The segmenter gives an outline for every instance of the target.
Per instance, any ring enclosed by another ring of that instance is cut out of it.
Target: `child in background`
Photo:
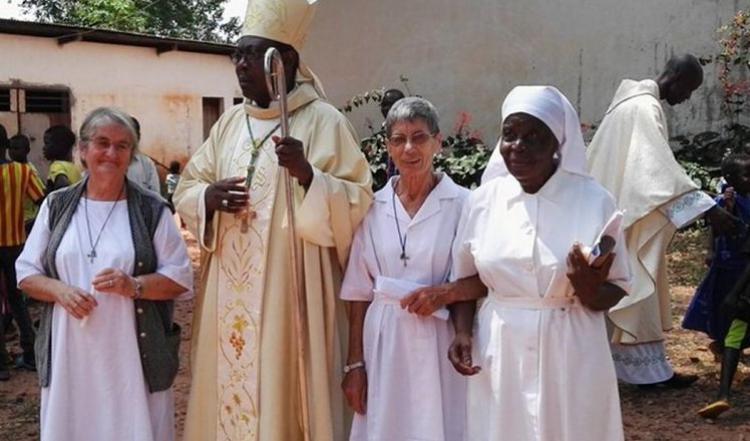
[[[28,162],[28,155],[30,151],[30,143],[29,138],[20,134],[14,136],[9,139],[9,143],[8,154],[11,160],[16,162],[28,164],[34,173],[39,177],[39,173],[36,167],[32,163]],[[24,219],[24,223],[27,236],[29,234],[39,210],[39,206],[26,196],[23,201]]]
[[[67,127],[59,125],[48,128],[44,134],[44,140],[43,153],[46,159],[51,161],[47,181],[47,192],[48,192],[74,184],[81,180],[81,171],[73,162],[72,150],[76,140],[75,134]]]
[[[731,388],[743,349],[750,347],[750,334],[748,327],[750,320],[750,266],[748,266],[735,286],[727,296],[722,306],[725,313],[732,321],[723,344],[723,353],[721,359],[721,368],[719,392],[715,401],[699,410],[699,415],[704,418],[713,419],[731,408],[730,398]],[[742,252],[750,257],[750,240],[744,244]]]
[[[688,308],[682,324],[683,328],[705,332],[712,340],[710,348],[717,357],[723,352],[724,341],[730,326],[732,318],[723,311],[721,306],[728,294],[742,275],[749,261],[749,256],[741,251],[747,235],[747,226],[750,222],[750,155],[737,154],[728,156],[722,163],[722,172],[727,183],[722,193],[715,199],[718,204],[740,219],[742,225],[734,235],[711,235],[711,243],[707,262],[710,266],[708,272],[696,292]]]

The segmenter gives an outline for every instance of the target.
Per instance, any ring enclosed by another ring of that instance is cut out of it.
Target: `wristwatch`
[[[358,361],[344,366],[343,371],[344,374],[348,374],[351,371],[360,368],[364,368],[365,366],[365,362],[363,361]]]
[[[135,286],[134,287],[134,293],[132,299],[136,300],[141,298],[143,294],[143,285],[141,281],[138,277],[132,277]]]

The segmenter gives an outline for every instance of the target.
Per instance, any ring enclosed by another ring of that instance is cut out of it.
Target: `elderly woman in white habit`
[[[172,384],[177,373],[180,329],[172,320],[175,297],[189,298],[192,294],[193,274],[185,243],[165,201],[126,178],[127,169],[138,149],[138,141],[131,117],[118,109],[102,107],[94,110],[86,116],[81,126],[79,152],[88,176],[77,184],[51,193],[44,202],[26,245],[16,264],[19,287],[43,304],[36,346],[37,366],[42,387],[40,421],[41,441],[172,441],[175,435]]]
[[[453,301],[448,291],[424,290],[418,288],[447,283],[451,264],[451,249],[461,210],[469,191],[454,183],[448,175],[434,171],[433,160],[441,147],[437,113],[432,104],[422,98],[410,97],[399,100],[390,110],[385,121],[388,151],[400,174],[391,178],[384,188],[376,193],[375,202],[355,235],[340,297],[348,302],[350,332],[348,354],[343,387],[348,403],[355,411],[350,440],[386,441],[399,440],[449,441],[462,439],[465,402],[465,379],[454,371],[446,356],[453,334],[445,306]]]
[[[605,312],[625,295],[631,279],[622,231],[617,225],[621,216],[608,192],[588,175],[578,117],[568,100],[553,86],[524,86],[514,88],[503,102],[499,175],[476,189],[466,202],[455,241],[451,276],[465,297],[486,297],[479,311],[472,343],[474,303],[455,305],[456,336],[448,355],[458,371],[471,376],[468,387],[466,440],[496,441],[621,441],[623,434],[617,384],[605,326]],[[604,233],[617,241],[613,251],[591,261],[597,253],[589,253],[587,248],[608,242],[600,239]],[[490,292],[486,293],[472,286],[478,276]]]

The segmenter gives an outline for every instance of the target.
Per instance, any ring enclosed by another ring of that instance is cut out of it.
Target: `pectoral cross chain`
[[[407,262],[410,258],[410,257],[406,255],[405,251],[403,251],[400,256],[400,258],[402,261],[405,268],[407,266]]]

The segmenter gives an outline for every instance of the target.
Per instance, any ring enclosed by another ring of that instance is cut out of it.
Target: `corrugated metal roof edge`
[[[77,41],[145,47],[153,47],[159,53],[175,50],[182,51],[221,55],[230,55],[233,51],[235,46],[227,44],[184,39],[171,38],[139,33],[118,31],[60,24],[43,23],[9,19],[0,19],[0,34],[10,34],[52,38],[56,38],[61,45]]]

